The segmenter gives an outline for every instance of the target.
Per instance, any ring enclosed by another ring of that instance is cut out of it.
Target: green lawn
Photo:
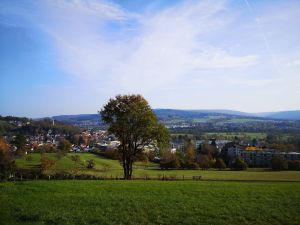
[[[223,171],[213,170],[213,169],[204,171],[202,170],[160,170],[158,164],[150,163],[138,162],[134,164],[133,177],[136,178],[143,178],[147,177],[154,178],[159,178],[165,176],[180,179],[190,179],[194,176],[201,175],[203,180],[241,180],[272,181],[300,181],[300,171],[282,171],[276,172],[264,169],[249,169],[246,171],[233,171],[227,170]],[[66,171],[70,173],[83,174],[87,174],[102,177],[116,177],[121,178],[123,175],[123,171],[119,161],[108,159],[89,153],[71,153],[64,157],[59,159],[56,158],[56,154],[48,152],[47,157],[57,160],[53,168],[46,173],[52,174],[58,171]],[[33,153],[21,159],[16,160],[18,168],[38,168],[40,164],[40,154],[36,153]],[[96,165],[95,169],[87,169],[85,165],[87,160],[94,159]],[[71,160],[71,155],[79,155],[82,163],[76,163]],[[28,160],[29,157],[32,160]]]
[[[252,182],[222,182],[200,181],[70,181],[30,181],[26,182],[12,182],[0,183],[0,225],[25,224],[104,224],[209,224],[270,224],[274,225],[285,224],[300,224],[300,183]]]
[[[210,137],[221,137],[225,138],[232,139],[235,137],[243,138],[245,137],[250,139],[254,139],[254,138],[258,139],[262,139],[266,138],[267,134],[266,133],[252,132],[208,132],[204,134]]]
[[[255,122],[264,122],[265,120],[250,118],[235,118],[231,119],[229,119],[229,120],[225,122],[227,123],[240,123]]]

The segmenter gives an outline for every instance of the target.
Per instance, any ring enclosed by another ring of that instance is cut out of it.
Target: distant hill
[[[253,117],[254,115],[255,117],[257,116],[250,113],[247,113],[238,111],[230,110],[217,109],[207,110],[187,110],[169,109],[154,109],[154,112],[158,115],[166,114],[177,115],[198,115],[196,116],[203,115],[228,115]]]
[[[261,117],[263,117],[277,119],[295,120],[300,120],[300,110],[295,110],[293,111],[288,111],[274,112],[258,113],[254,114]]]
[[[102,122],[99,114],[80,114],[76,115],[65,115],[53,116],[52,119],[62,122],[68,123],[70,124],[82,126],[82,127],[87,126],[97,126],[102,124]]]
[[[77,115],[64,115],[54,116],[51,118],[58,121],[73,122],[84,121],[88,121],[92,120],[99,121],[100,119],[100,115],[98,114],[79,114]]]
[[[154,111],[158,116],[167,115],[186,116],[184,117],[207,115],[207,116],[212,115],[228,115],[246,117],[256,117],[270,119],[275,119],[294,120],[300,120],[300,110],[288,111],[274,112],[254,113],[250,113],[232,110],[215,109],[209,110],[187,110],[165,109],[154,109]]]
[[[279,120],[300,120],[300,110],[290,111],[275,112],[257,113],[247,113],[238,111],[230,110],[223,110],[219,109],[213,110],[189,110],[167,109],[154,109],[155,114],[161,119],[165,121],[174,119],[174,118],[186,120],[205,118],[212,117],[222,117],[225,121],[233,117],[235,118],[244,119],[242,118],[257,120],[257,119],[262,120],[270,120],[274,119]],[[65,115],[53,116],[52,119],[76,125],[91,125],[102,124],[101,119],[99,114],[79,114],[77,115]]]
[[[30,135],[44,135],[49,133],[50,130],[52,134],[74,134],[79,132],[80,130],[71,123],[65,123],[63,120],[54,122],[49,118],[37,119],[33,120],[29,118],[21,117],[8,116],[4,117],[0,116],[0,136],[13,136],[17,134]]]

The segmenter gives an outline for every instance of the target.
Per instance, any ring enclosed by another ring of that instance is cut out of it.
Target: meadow
[[[256,132],[208,132],[204,134],[208,136],[209,137],[219,137],[224,139],[228,139],[231,140],[236,137],[241,138],[250,139],[250,140],[255,138],[259,140],[264,139],[268,136],[267,135],[266,133]]]
[[[274,172],[269,169],[261,168],[250,168],[246,171],[233,171],[228,169],[223,171],[213,170],[215,169],[205,170],[161,170],[158,164],[147,162],[138,162],[134,164],[133,177],[136,178],[150,178],[155,179],[162,178],[163,176],[171,178],[182,179],[192,179],[193,176],[201,176],[203,180],[225,180],[248,181],[300,181],[300,171],[278,171]],[[85,174],[107,178],[121,178],[123,175],[123,171],[119,161],[105,158],[89,153],[69,153],[67,156],[57,159],[55,153],[46,153],[46,156],[56,161],[55,165],[49,170],[45,172],[48,174],[53,174],[61,171],[76,174]],[[40,165],[40,160],[41,154],[37,153],[33,153],[16,160],[17,166],[20,168],[38,168]],[[93,158],[95,162],[95,169],[86,169],[86,161]],[[77,163],[71,160],[71,155],[76,155],[80,156],[81,162]]]
[[[300,224],[300,183],[286,182],[224,182],[202,181],[29,181],[25,182],[12,182],[0,183],[0,225],[27,224],[117,224],[240,224]]]

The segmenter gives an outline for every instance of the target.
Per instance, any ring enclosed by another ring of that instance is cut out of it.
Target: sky
[[[300,109],[300,1],[284,0],[154,0],[117,0],[113,1],[89,0],[0,0],[0,115],[26,116],[34,118],[57,115],[68,114],[97,113],[109,99],[118,94],[142,94],[153,108],[196,109],[228,109],[249,112],[262,112]]]

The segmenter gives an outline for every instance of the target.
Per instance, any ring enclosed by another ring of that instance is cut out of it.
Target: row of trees
[[[286,159],[282,156],[275,156],[272,160],[272,161],[271,165],[273,170],[278,170],[276,171],[285,170],[300,170],[300,161],[298,160],[288,160]]]
[[[224,169],[227,167],[224,161],[220,156],[218,151],[215,145],[206,143],[201,144],[197,150],[195,149],[193,144],[190,140],[186,145],[183,151],[179,151],[173,152],[168,149],[163,150],[161,153],[160,167],[163,169],[196,169],[200,168],[204,170],[211,168]],[[242,170],[247,169],[247,164],[241,159],[237,159],[235,163],[233,164],[231,168]]]
[[[252,146],[263,148],[268,148],[275,149],[283,151],[300,151],[300,134],[289,134],[273,133],[269,133],[265,136],[266,135],[262,135],[259,139],[259,137],[254,138],[247,134],[235,132],[230,132],[226,133],[217,134],[219,133],[207,134],[205,133],[196,135],[188,134],[172,134],[172,141],[177,142],[182,142],[190,140],[188,139],[199,140],[206,140],[213,139],[226,140],[230,140],[238,144],[239,142],[247,143]]]
[[[30,135],[34,136],[35,135],[43,135],[48,134],[51,129],[51,134],[60,134],[73,135],[80,132],[79,128],[59,121],[55,121],[55,123],[53,126],[53,121],[49,119],[37,120],[32,120],[27,118],[13,117],[9,116],[5,117],[0,117],[0,135],[3,136],[11,136],[17,134]]]

